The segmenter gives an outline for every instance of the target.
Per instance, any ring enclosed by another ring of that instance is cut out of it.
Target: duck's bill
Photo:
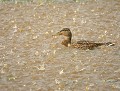
[[[56,37],[62,34],[59,32],[54,35],[51,36]]]

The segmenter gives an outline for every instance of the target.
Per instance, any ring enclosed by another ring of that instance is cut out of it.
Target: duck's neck
[[[67,47],[71,45],[71,37],[66,37],[65,40],[62,41],[62,45],[66,46]]]

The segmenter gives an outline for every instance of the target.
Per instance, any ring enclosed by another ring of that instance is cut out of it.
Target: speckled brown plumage
[[[110,42],[104,43],[98,43],[91,41],[84,41],[86,40],[79,41],[76,43],[71,43],[72,34],[69,28],[63,28],[61,31],[56,34],[57,35],[61,35],[65,36],[65,38],[62,42],[62,46],[63,45],[67,47],[70,47],[82,49],[84,50],[89,49],[91,50],[99,46],[105,45],[109,46],[113,46],[114,44]]]

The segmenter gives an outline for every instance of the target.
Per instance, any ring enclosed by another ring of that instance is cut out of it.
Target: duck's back
[[[99,46],[106,45],[111,45],[109,44],[113,45],[112,44],[111,42],[103,43],[97,43],[93,41],[89,41],[81,40],[83,41],[79,41],[76,43],[71,44],[72,47],[77,48],[84,50],[90,49],[91,50]]]

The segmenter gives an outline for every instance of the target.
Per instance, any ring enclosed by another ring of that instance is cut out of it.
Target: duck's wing
[[[96,42],[92,41],[82,40],[81,41],[77,41],[77,44],[88,44],[92,43],[92,44]]]
[[[82,41],[78,41],[76,44],[72,44],[72,47],[77,48],[84,49],[82,50],[90,49],[91,50],[95,48],[96,47],[104,45],[110,45],[110,46],[114,44],[110,42],[105,43],[101,43],[92,41],[80,40]]]
[[[103,45],[110,46],[114,46],[116,44],[111,42],[101,43],[92,41],[80,40],[82,41],[77,41],[77,44],[88,45],[95,45],[99,46]]]
[[[82,41],[78,41],[76,44],[72,44],[72,47],[82,49],[84,50],[88,49],[92,50],[96,47],[103,45],[103,43],[97,43],[93,41],[89,41],[83,40]]]
[[[78,41],[77,44],[78,46],[79,44],[79,47],[87,49],[92,49],[99,46],[104,45],[106,44],[104,43],[100,43],[92,41],[80,40],[82,41]]]

